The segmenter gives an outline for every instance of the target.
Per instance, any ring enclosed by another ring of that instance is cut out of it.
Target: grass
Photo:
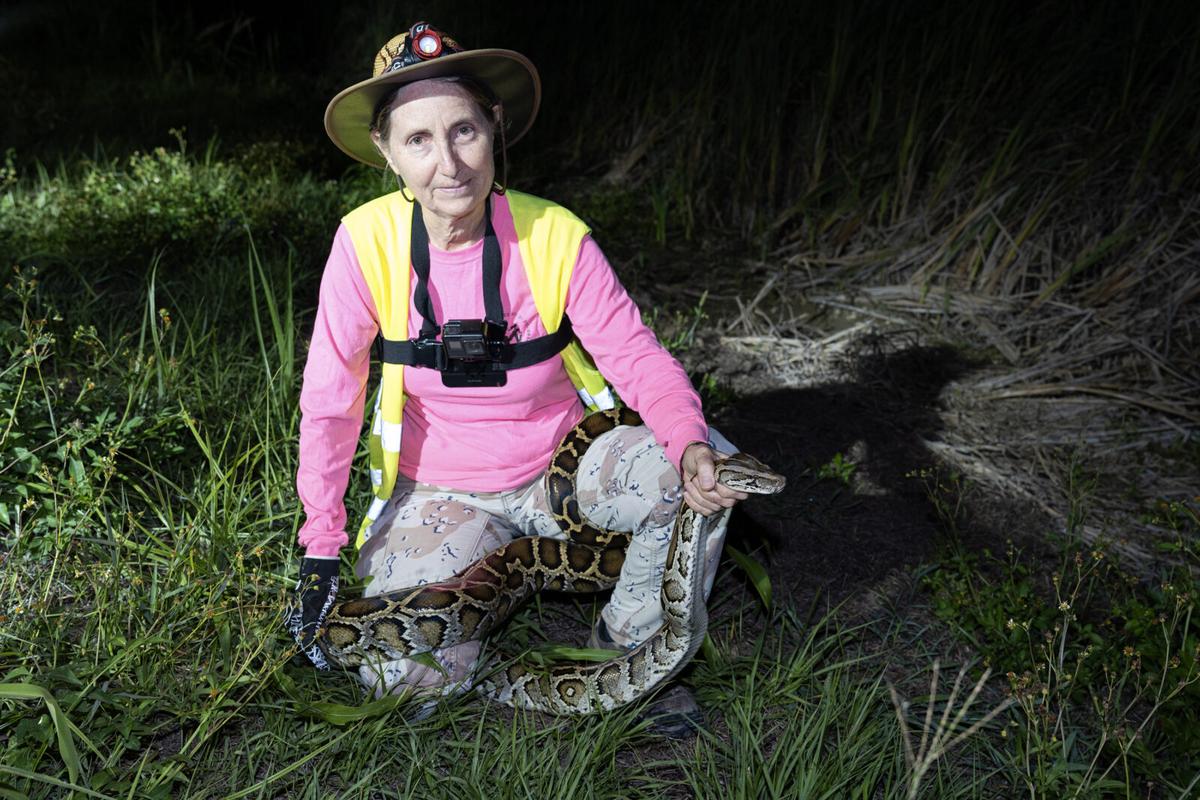
[[[714,620],[710,643],[686,679],[714,715],[714,734],[678,748],[650,739],[632,709],[591,719],[546,719],[459,699],[414,722],[407,698],[368,703],[352,681],[296,668],[278,618],[297,569],[296,396],[318,271],[338,215],[386,188],[375,173],[327,164],[319,143],[291,138],[285,123],[344,83],[344,54],[372,48],[395,32],[391,13],[368,5],[323,28],[348,46],[341,53],[246,18],[140,18],[118,36],[129,70],[31,71],[24,43],[0,59],[15,96],[0,179],[0,249],[12,269],[0,305],[0,559],[0,797],[1010,797],[1192,797],[1197,786],[1197,630],[1193,619],[1200,554],[1196,501],[1174,499],[1153,511],[1163,558],[1152,580],[1078,536],[1098,483],[1075,463],[1063,466],[1067,536],[1032,554],[974,552],[962,543],[972,489],[947,469],[924,474],[943,541],[938,563],[920,571],[925,601],[969,657],[948,694],[922,625],[884,633],[770,603],[764,574],[742,554],[717,587],[740,611]],[[908,284],[949,306],[961,295],[1015,299],[1034,310],[1069,294],[1099,303],[1137,295],[1140,278],[1186,262],[1196,235],[1198,17],[1182,3],[1046,7],[1022,14],[995,4],[846,4],[812,8],[755,1],[680,24],[670,9],[629,5],[500,19],[447,4],[435,20],[467,43],[508,43],[542,63],[548,101],[516,179],[567,196],[615,252],[636,251],[637,282],[654,286],[653,261],[676,246],[693,258],[713,242],[853,285]],[[827,527],[854,506],[853,463],[812,464],[803,491],[771,507],[782,515],[805,512]],[[716,317],[717,296],[646,312],[671,348],[688,350]],[[1168,286],[1174,309],[1196,298],[1185,275]],[[707,395],[733,405],[737,390],[700,376]],[[542,636],[543,619],[534,605],[513,626]],[[869,656],[875,641],[906,644],[899,656]],[[60,52],[72,51],[68,25],[48,28]],[[362,481],[351,484],[351,517],[367,500]],[[751,43],[732,58],[733,31]],[[576,24],[549,33],[550,16]],[[1186,437],[1177,457],[1197,461]],[[231,144],[206,133],[213,119]],[[562,174],[587,176],[581,191]],[[92,116],[91,130],[65,124]]]
[[[921,474],[946,532],[940,552],[944,562],[923,578],[934,596],[934,611],[990,663],[1006,669],[1011,717],[1014,783],[1031,796],[1088,797],[1129,790],[1142,776],[1186,795],[1198,778],[1195,708],[1200,694],[1200,634],[1192,618],[1200,581],[1200,555],[1196,509],[1193,503],[1163,503],[1161,521],[1172,531],[1160,545],[1180,557],[1168,560],[1150,581],[1139,581],[1103,543],[1090,549],[1076,539],[1098,481],[1081,479],[1074,459],[1065,468],[1072,498],[1066,537],[1059,542],[1049,578],[1009,543],[1006,557],[985,563],[964,548],[960,537],[966,490],[957,475],[934,470]]]

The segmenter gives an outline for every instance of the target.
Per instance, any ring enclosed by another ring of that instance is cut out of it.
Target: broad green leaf
[[[398,706],[409,702],[410,698],[404,695],[391,695],[361,706],[349,706],[328,702],[317,702],[303,703],[299,713],[305,716],[315,716],[331,724],[340,726],[391,713]]]
[[[739,567],[747,574],[766,608],[772,608],[771,588],[770,581],[765,569],[759,562],[731,546],[726,544],[725,550]]]
[[[73,743],[68,721],[51,693],[42,687],[31,684],[10,684],[0,684],[0,697],[28,700],[41,700],[45,702],[53,720],[57,736],[59,754],[68,769],[68,773],[72,784],[78,781],[80,766],[78,755]]]

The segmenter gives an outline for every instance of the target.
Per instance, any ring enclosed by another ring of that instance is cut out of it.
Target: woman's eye
[[[472,127],[468,125],[464,125],[459,128],[458,132],[460,136],[467,136],[471,135],[475,131]]]
[[[425,142],[425,136],[417,135],[410,138],[409,141],[409,145],[419,146]]]

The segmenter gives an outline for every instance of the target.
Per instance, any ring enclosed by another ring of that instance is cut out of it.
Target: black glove
[[[300,576],[290,603],[285,625],[301,650],[293,660],[297,663],[312,666],[320,670],[329,670],[331,666],[316,641],[317,632],[324,626],[325,619],[335,602],[339,584],[339,560],[304,557],[301,562]]]

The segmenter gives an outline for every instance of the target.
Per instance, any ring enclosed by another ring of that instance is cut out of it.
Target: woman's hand
[[[331,670],[330,666],[316,640],[317,635],[324,626],[324,622],[336,599],[339,583],[339,558],[306,557],[301,560],[301,573],[294,592],[289,601],[287,613],[284,623],[298,646],[298,652],[294,659],[297,664],[308,664],[320,670]]]
[[[717,483],[714,476],[715,462],[728,455],[715,450],[706,444],[699,442],[694,442],[685,449],[681,463],[682,475],[684,482],[685,500],[692,509],[705,516],[710,516],[733,506],[737,501],[747,499],[748,494],[730,489]]]

